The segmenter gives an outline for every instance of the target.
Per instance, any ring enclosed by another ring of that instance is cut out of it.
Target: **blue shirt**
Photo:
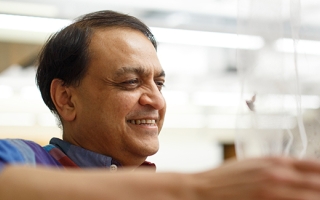
[[[38,165],[48,166],[63,167],[79,167],[83,168],[94,167],[100,167],[109,168],[110,166],[117,167],[121,167],[120,163],[114,159],[108,156],[94,152],[72,144],[57,138],[53,138],[50,140],[50,144],[43,147],[36,143],[31,141],[19,139],[0,139],[0,172],[6,164],[26,164],[35,166]],[[144,166],[153,167],[155,171],[155,166],[153,163],[145,162],[140,166]]]
[[[65,154],[78,166],[82,168],[85,167],[110,167],[112,164],[117,166],[121,166],[121,164],[115,160],[108,156],[100,154],[94,152],[75,145],[73,145],[67,142],[57,138],[53,138],[50,140],[50,144],[53,145],[61,150]]]

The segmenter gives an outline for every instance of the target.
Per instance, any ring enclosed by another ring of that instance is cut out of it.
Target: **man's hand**
[[[229,161],[220,167],[216,169],[207,172],[196,174],[195,176],[202,185],[199,189],[199,193],[200,199],[217,199],[240,200],[238,199],[253,200],[263,199],[270,200],[296,199],[303,200],[320,200],[320,162],[313,160],[298,160],[290,158],[285,158],[258,158],[239,161]]]

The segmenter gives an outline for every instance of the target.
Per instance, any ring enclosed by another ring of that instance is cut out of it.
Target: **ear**
[[[63,81],[59,79],[54,79],[52,80],[50,90],[51,98],[61,118],[66,121],[72,121],[75,119],[76,115],[74,104],[72,101],[72,91],[69,87],[65,86]]]

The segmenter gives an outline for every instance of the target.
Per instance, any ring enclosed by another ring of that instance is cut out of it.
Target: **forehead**
[[[142,68],[146,71],[162,71],[162,69],[157,56],[156,51],[154,47],[147,37],[142,33],[140,31],[128,28],[108,28],[106,29],[96,30],[93,34],[91,41],[89,45],[89,55],[90,59],[89,66],[89,70],[95,70],[100,72],[98,73],[109,72],[117,72],[121,71],[121,68],[130,68],[135,67]]]

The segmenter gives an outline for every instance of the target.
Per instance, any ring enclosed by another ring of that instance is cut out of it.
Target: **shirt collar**
[[[121,166],[120,162],[117,161],[111,157],[91,151],[78,146],[77,146],[65,141],[58,138],[52,138],[49,143],[60,149],[65,154],[78,166],[83,168],[90,167],[105,167],[113,169],[116,165],[116,168]],[[139,167],[147,167],[152,170],[156,172],[156,165],[153,163],[146,161]]]
[[[115,165],[118,167],[122,165],[119,162],[108,156],[97,153],[83,148],[57,138],[52,138],[49,143],[55,146],[65,153],[72,161],[80,167],[84,168],[87,167],[108,167],[108,169],[111,165]]]

